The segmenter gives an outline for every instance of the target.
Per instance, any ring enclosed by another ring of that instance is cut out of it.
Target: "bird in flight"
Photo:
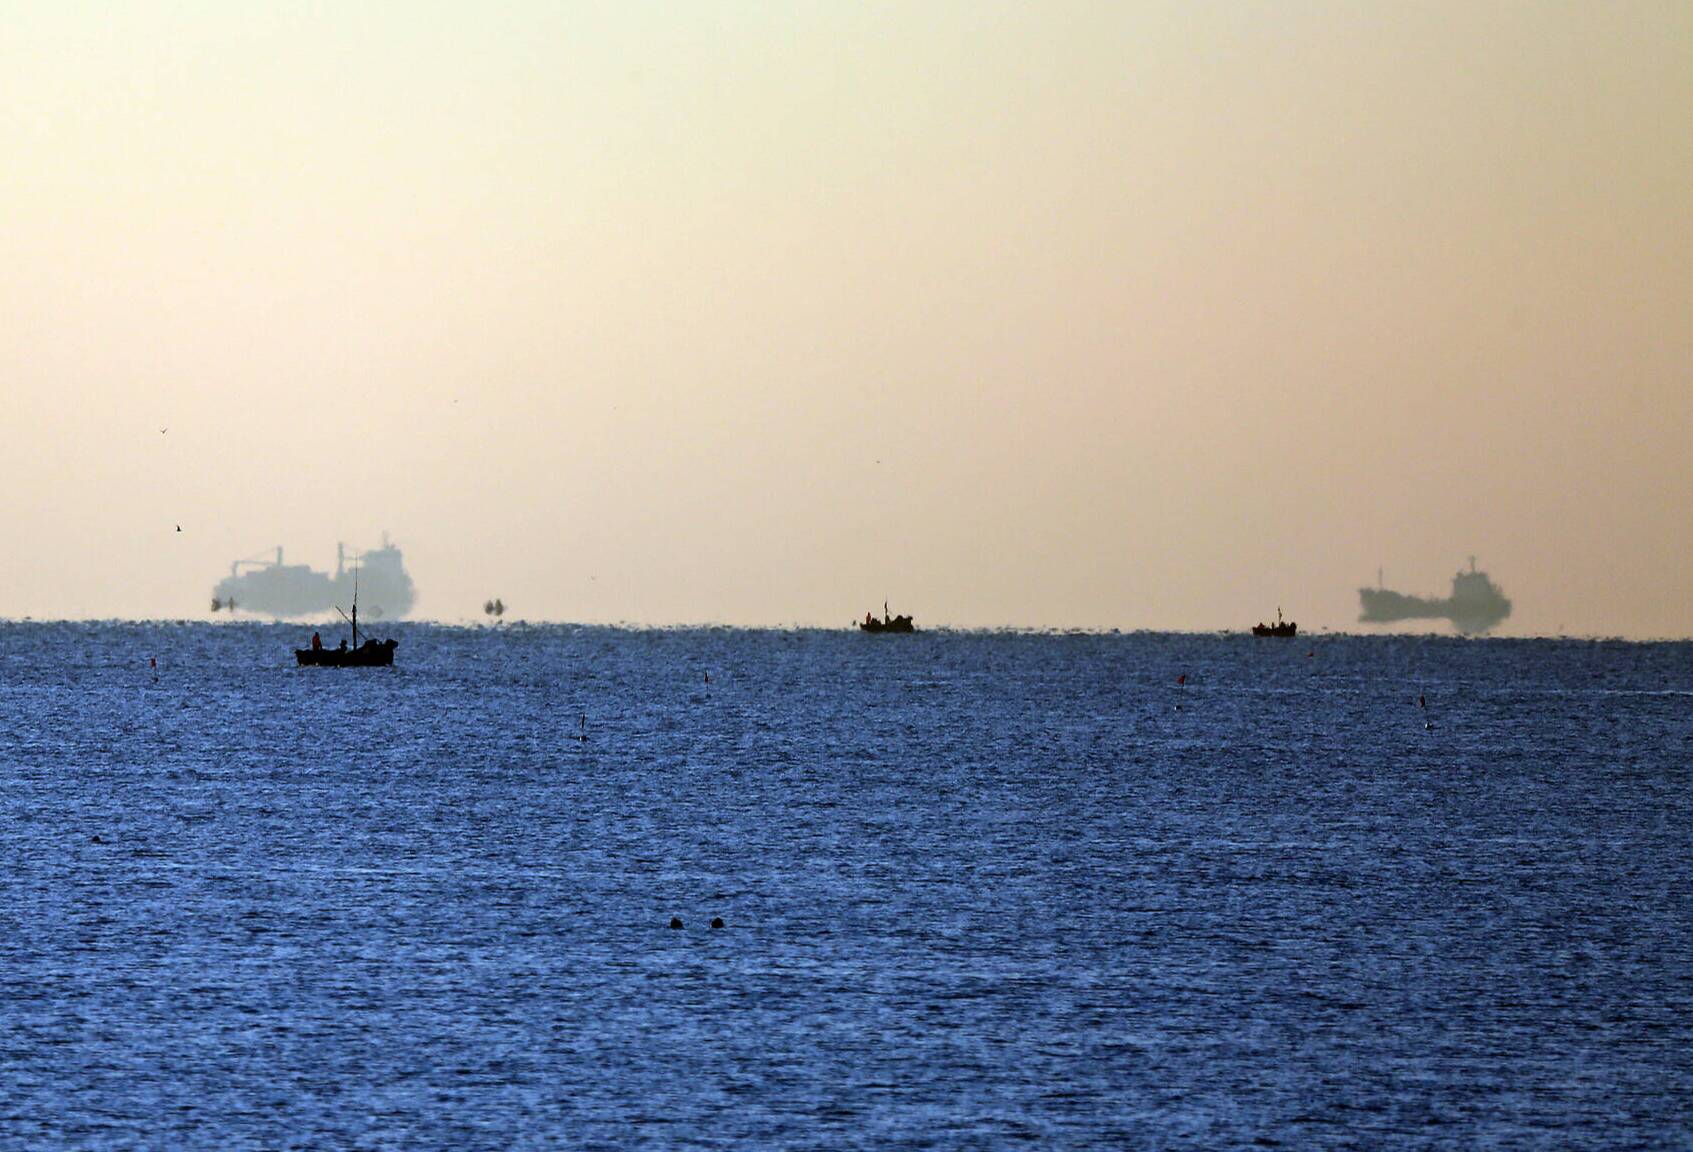
[[[182,530],[179,524],[177,524],[175,529],[177,533],[181,533]]]
[[[159,429],[162,435],[168,432],[168,427]]]

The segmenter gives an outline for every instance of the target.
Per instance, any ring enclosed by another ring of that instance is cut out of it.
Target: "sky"
[[[1187,629],[1241,628],[1282,609],[1305,628],[1355,629],[1360,584],[1437,596],[1472,553],[1516,604],[1500,634],[1693,636],[1693,5],[1678,3],[802,3],[0,3],[0,535],[0,617],[202,617],[229,561],[284,544],[290,559],[333,568],[337,540],[368,547],[389,531],[420,589],[416,616],[465,620],[497,594],[515,617],[593,622],[843,625],[886,600],[924,625]]]

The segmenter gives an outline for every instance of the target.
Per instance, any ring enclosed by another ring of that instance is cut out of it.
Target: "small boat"
[[[378,640],[367,637],[361,646],[357,626],[358,605],[357,598],[357,572],[355,568],[353,605],[351,617],[342,614],[350,623],[352,631],[352,643],[343,640],[338,648],[310,647],[295,650],[297,666],[330,667],[387,667],[393,664],[397,640],[392,639]]]
[[[867,612],[864,620],[858,623],[858,628],[865,633],[913,633],[915,630],[912,616],[908,615],[893,616],[889,614],[887,605],[885,601],[884,606],[884,617],[880,620],[875,619],[872,613]]]
[[[295,649],[298,666],[338,667],[375,667],[392,666],[397,640],[389,639],[380,641],[367,638],[361,646],[349,648],[344,640],[339,648]]]
[[[1260,623],[1252,627],[1252,634],[1257,637],[1292,638],[1297,634],[1297,623],[1283,621],[1281,609],[1278,607],[1276,623],[1272,625]]]

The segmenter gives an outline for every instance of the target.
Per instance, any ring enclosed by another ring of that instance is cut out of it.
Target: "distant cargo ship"
[[[1453,577],[1451,596],[1445,599],[1427,598],[1403,594],[1380,587],[1380,575],[1377,588],[1360,588],[1361,622],[1384,623],[1415,619],[1446,619],[1451,621],[1459,632],[1466,635],[1486,632],[1510,615],[1512,604],[1485,573],[1477,571],[1472,555],[1468,571],[1461,571]]]
[[[268,556],[232,563],[229,574],[213,591],[212,611],[241,609],[279,617],[289,617],[324,613],[353,601],[355,572],[347,566],[350,558],[357,566],[358,594],[367,618],[402,618],[411,610],[415,599],[414,583],[404,569],[401,551],[390,543],[385,532],[380,547],[349,558],[344,545],[337,544],[337,566],[333,576],[306,566],[285,564],[282,546],[276,547],[274,559]]]

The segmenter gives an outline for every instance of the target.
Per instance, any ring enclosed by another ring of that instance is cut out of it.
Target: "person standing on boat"
[[[322,643],[320,634],[315,631],[311,639],[311,648],[314,652],[322,650]]]

